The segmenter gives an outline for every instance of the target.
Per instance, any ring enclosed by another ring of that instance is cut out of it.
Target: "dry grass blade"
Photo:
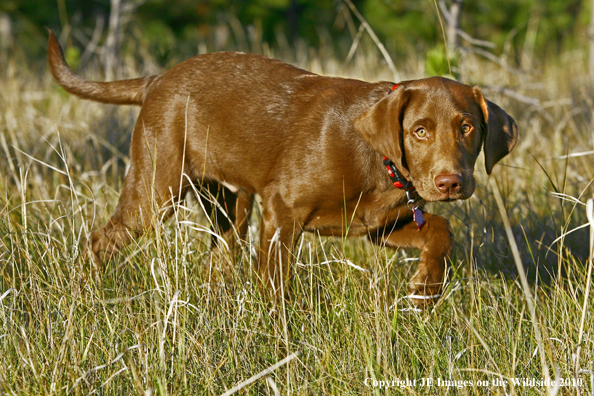
[[[592,280],[594,245],[594,199],[590,198],[587,202],[587,217],[589,221],[590,231],[590,238],[588,266],[588,272],[586,278],[586,287],[582,309],[578,337],[578,342],[576,356],[576,367],[575,371],[579,373],[580,357],[584,332],[585,320],[587,312],[587,309]]]
[[[273,365],[250,378],[240,383],[234,387],[222,394],[221,396],[229,396],[233,394],[261,378],[265,377],[271,373],[278,368],[286,364],[299,356],[302,353],[298,351],[290,355]]]
[[[352,2],[351,0],[344,0],[347,4],[353,13],[365,28],[376,45],[382,54],[383,58],[384,58],[393,74],[394,80],[397,82],[401,80],[400,75],[390,55],[369,24],[365,19],[359,12]]]
[[[548,365],[546,359],[545,348],[540,329],[539,321],[537,316],[536,307],[524,269],[517,244],[508,218],[506,209],[495,178],[490,178],[489,182],[497,204],[504,226],[505,230],[512,252],[514,260],[520,279],[526,301],[528,306],[534,333],[538,346],[541,364],[546,383],[550,383],[550,377]],[[553,389],[547,386],[549,396],[553,396],[557,393]]]

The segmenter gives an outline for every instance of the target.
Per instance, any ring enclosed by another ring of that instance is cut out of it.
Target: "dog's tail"
[[[145,98],[147,89],[150,84],[157,76],[151,76],[134,79],[109,82],[95,82],[86,80],[76,75],[68,66],[63,55],[62,49],[51,31],[49,31],[48,59],[51,72],[56,82],[68,92],[82,98],[105,103],[125,105],[142,105]]]

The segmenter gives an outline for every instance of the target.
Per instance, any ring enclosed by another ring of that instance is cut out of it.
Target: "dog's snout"
[[[461,176],[454,174],[447,174],[443,175],[438,175],[435,179],[435,184],[438,190],[443,193],[449,196],[454,194],[458,192],[461,188],[462,184],[462,180]]]

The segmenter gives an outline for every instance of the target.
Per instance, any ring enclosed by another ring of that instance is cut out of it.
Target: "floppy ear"
[[[485,99],[477,87],[474,87],[477,100],[482,110],[485,123],[484,127],[485,131],[483,151],[485,156],[485,165],[487,173],[490,175],[495,164],[504,157],[509,154],[516,144],[518,135],[517,126],[513,118],[495,104]]]
[[[356,130],[373,149],[393,162],[405,178],[410,174],[402,162],[404,151],[402,139],[402,121],[406,105],[408,102],[409,94],[403,86],[400,86],[367,110],[354,120],[354,125]]]

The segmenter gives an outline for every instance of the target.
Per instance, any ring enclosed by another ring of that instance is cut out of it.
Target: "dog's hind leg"
[[[182,159],[181,149],[171,144],[163,144],[158,140],[146,139],[139,122],[134,133],[130,155],[130,167],[125,177],[124,185],[116,208],[110,219],[101,227],[93,233],[90,249],[98,266],[108,261],[135,237],[139,236],[154,226],[156,220],[166,219],[172,212],[173,205],[183,196],[188,184],[181,185]]]

